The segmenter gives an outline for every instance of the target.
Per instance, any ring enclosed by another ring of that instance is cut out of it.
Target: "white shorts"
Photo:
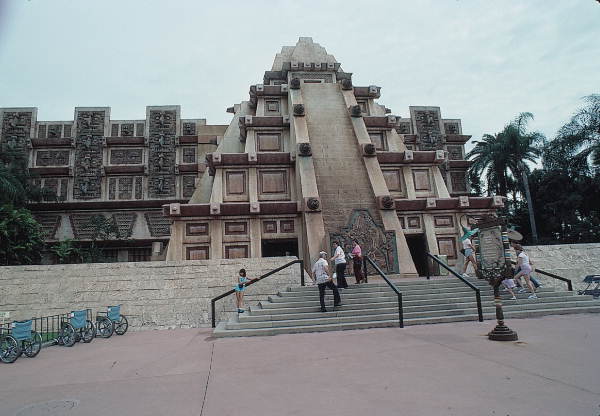
[[[510,289],[512,289],[516,287],[516,283],[515,283],[514,279],[510,278],[512,279],[504,279],[502,282],[502,284],[506,287]]]

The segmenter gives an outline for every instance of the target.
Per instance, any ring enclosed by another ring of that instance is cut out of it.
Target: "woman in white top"
[[[463,245],[464,253],[465,260],[463,268],[463,276],[468,278],[467,270],[470,262],[473,266],[474,272],[477,273],[477,265],[475,255],[475,249],[470,238],[480,230],[477,229],[473,230],[469,230],[463,227],[464,229],[464,233],[461,239]]]
[[[348,286],[347,282],[345,278],[346,261],[346,257],[344,251],[338,242],[334,240],[333,244],[334,250],[334,256],[329,260],[334,262],[335,266],[335,270],[338,288],[347,288]]]
[[[520,283],[522,287],[520,277],[523,276],[527,284],[531,291],[530,299],[537,299],[537,296],[535,292],[535,287],[532,283],[530,277],[532,270],[531,262],[528,256],[523,250],[522,246],[518,244],[513,245],[517,255],[517,261],[518,267],[520,271],[515,275],[514,279]],[[519,291],[521,293],[527,290],[523,289]]]

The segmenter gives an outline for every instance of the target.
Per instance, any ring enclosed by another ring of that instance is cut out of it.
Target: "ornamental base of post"
[[[514,341],[518,340],[518,336],[516,332],[512,330],[502,323],[497,325],[488,335],[488,339],[496,341]]]

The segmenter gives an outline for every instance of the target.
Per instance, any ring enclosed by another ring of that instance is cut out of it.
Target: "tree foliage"
[[[2,265],[8,265],[31,264],[39,262],[41,252],[44,246],[44,236],[42,228],[32,215],[29,210],[22,208],[15,208],[10,205],[2,205],[0,208],[0,261]]]

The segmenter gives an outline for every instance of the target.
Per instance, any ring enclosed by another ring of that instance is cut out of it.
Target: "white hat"
[[[323,251],[319,251],[321,252],[318,254],[322,255],[320,256],[327,255],[327,252]]]

